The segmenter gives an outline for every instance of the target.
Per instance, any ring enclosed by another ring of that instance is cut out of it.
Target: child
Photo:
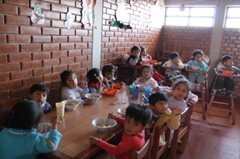
[[[112,117],[121,123],[124,123],[124,130],[120,143],[117,145],[113,145],[106,142],[101,139],[94,137],[90,136],[90,143],[95,144],[110,153],[114,154],[116,158],[117,159],[131,159],[131,155],[133,150],[138,150],[142,148],[144,146],[145,142],[145,132],[144,130],[146,126],[150,120],[152,115],[150,109],[148,109],[139,105],[135,104],[130,104],[130,105],[126,110],[126,115],[125,119],[112,115]]]
[[[187,67],[188,68],[193,71],[195,72],[190,72],[188,77],[190,82],[198,84],[202,82],[204,79],[204,71],[207,71],[208,67],[208,66],[203,60],[203,58],[202,60],[204,54],[202,50],[196,50],[192,52],[192,59],[186,63]]]
[[[168,100],[166,95],[162,93],[157,92],[155,93],[150,95],[149,97],[149,101],[150,107],[153,113],[153,117],[152,119],[154,126],[161,126],[166,123],[170,130],[171,129],[177,129],[180,125],[180,113],[177,111],[171,111],[168,107]],[[159,143],[160,146],[166,144],[165,140],[165,136],[163,135],[164,136],[160,136]]]
[[[88,89],[86,85],[86,84],[82,86],[84,87],[83,89],[78,86],[78,82],[77,77],[75,72],[71,70],[64,70],[60,75],[61,80],[62,84],[61,96],[62,100],[73,99],[82,99],[87,92],[88,94]]]
[[[107,79],[108,83],[110,86],[118,81],[116,80],[115,76],[117,69],[117,67],[111,64],[107,64],[109,65],[104,65],[102,69],[102,73],[105,78]]]
[[[51,152],[57,149],[59,143],[63,135],[58,131],[55,122],[54,124],[55,126],[53,130],[51,130],[47,138],[42,135],[41,133],[37,132],[36,128],[43,114],[43,110],[36,103],[32,101],[25,100],[16,104],[10,112],[6,122],[6,126],[0,133],[0,153],[2,159],[27,159],[31,158],[32,159],[36,158],[37,154],[42,153],[46,153]]]
[[[48,87],[45,84],[41,83],[35,83],[37,84],[33,84],[30,89],[29,94],[30,92],[30,99],[36,102],[39,106],[43,108],[44,113],[48,112],[52,110],[52,106],[46,101],[47,99],[47,98],[49,91]]]
[[[232,57],[228,55],[224,55],[222,58],[221,63],[217,65],[216,71],[221,74],[224,74],[224,72],[229,71],[233,74],[232,75],[226,76],[219,76],[217,80],[215,88],[219,90],[220,91],[224,91],[222,90],[226,89],[226,94],[229,95],[230,95],[234,88],[234,82],[232,76],[233,75],[240,75],[240,69],[234,66],[233,65],[233,61]]]
[[[142,60],[140,55],[141,49],[139,46],[133,46],[131,49],[131,53],[128,59],[127,60],[127,64],[132,65],[140,65],[140,64]]]
[[[141,57],[141,58],[143,62],[148,62],[146,61],[152,60],[152,56],[148,54],[147,53],[147,49],[141,46],[140,45],[141,51],[140,53]]]
[[[146,65],[142,66],[141,73],[142,71],[142,77],[136,79],[133,83],[139,86],[140,88],[140,90],[144,90],[144,87],[149,86],[152,88],[154,88],[158,86],[158,84],[156,80],[152,78],[153,70],[152,66],[150,65]]]
[[[180,59],[179,53],[177,52],[172,52],[170,55],[170,59],[163,64],[163,68],[164,67],[166,68],[166,72],[165,72],[167,80],[168,81],[173,81],[173,78],[178,75],[180,74],[180,70],[184,68],[184,65]]]
[[[99,93],[100,92],[104,89],[102,88],[106,88],[110,87],[108,82],[106,78],[102,76],[102,75],[99,69],[97,68],[93,68],[89,70],[87,74],[88,86],[88,87],[90,91],[90,93],[97,92]]]

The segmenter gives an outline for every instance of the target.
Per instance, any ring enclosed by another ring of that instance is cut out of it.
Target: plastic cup
[[[65,102],[59,102],[57,103],[56,104],[56,108],[57,118],[61,120],[62,119],[63,119],[65,111]]]

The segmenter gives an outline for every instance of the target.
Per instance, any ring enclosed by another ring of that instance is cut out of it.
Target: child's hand
[[[92,136],[90,136],[89,139],[90,143],[94,145],[96,144],[96,143],[99,139],[99,138]]]
[[[142,83],[146,81],[145,80],[144,78],[140,78],[139,81],[140,82]]]
[[[57,129],[58,128],[58,124],[62,123],[58,120],[56,119],[58,118],[55,119],[51,121],[53,128],[53,129]]]
[[[82,88],[84,88],[88,87],[87,82],[82,82],[84,81],[80,82],[79,86]]]
[[[110,114],[109,112],[108,118],[116,119],[114,118],[116,118],[116,114],[111,112]]]

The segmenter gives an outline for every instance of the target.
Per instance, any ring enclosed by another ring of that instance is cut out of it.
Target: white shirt
[[[68,87],[62,87],[61,94],[61,98],[62,100],[73,99],[82,99],[82,96],[83,98],[85,94],[88,93],[88,89],[87,88],[83,89],[77,86],[76,88],[71,89]]]
[[[156,80],[151,77],[151,78],[146,81],[142,82],[140,82],[142,78],[142,77],[138,78],[133,82],[133,83],[137,85],[138,85],[138,86],[140,90],[144,90],[144,87],[149,86],[152,88],[158,87],[158,84]]]

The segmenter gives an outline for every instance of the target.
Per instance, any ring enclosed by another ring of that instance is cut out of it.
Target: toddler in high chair
[[[43,108],[44,113],[46,113],[52,110],[52,108],[51,104],[47,102],[47,98],[49,91],[49,89],[45,84],[41,83],[37,83],[32,85],[29,91],[29,96],[30,100],[35,101],[39,106]]]
[[[82,99],[87,92],[88,94],[88,91],[87,84],[85,83],[82,84],[83,89],[78,86],[78,80],[75,72],[71,70],[64,70],[60,75],[62,85],[61,94],[61,98],[62,100],[73,99]]]
[[[178,110],[174,110],[172,111],[168,106],[168,101],[167,96],[163,93],[158,92],[151,94],[149,97],[149,101],[150,107],[153,113],[152,118],[153,126],[149,128],[153,129],[155,126],[159,126],[159,127],[165,124],[166,123],[170,130],[171,129],[177,129],[180,125],[180,114]],[[164,135],[161,135],[159,139],[159,146],[164,145],[166,144]],[[151,130],[150,130],[151,132],[153,131]]]
[[[102,69],[102,73],[103,75],[107,80],[109,85],[112,86],[112,84],[116,83],[117,81],[115,77],[116,71],[117,71],[117,67],[111,64],[106,64],[108,65],[104,65]]]
[[[57,125],[55,122],[53,123],[54,127],[49,133],[48,137],[45,137],[42,133],[37,132],[36,128],[43,114],[43,109],[38,106],[36,102],[24,100],[15,105],[12,109],[7,118],[5,127],[0,133],[0,155],[2,159],[35,159],[39,153],[47,153],[56,150],[63,135],[57,130]]]
[[[201,50],[196,50],[192,52],[192,59],[186,63],[186,68],[191,70],[193,71],[189,73],[188,78],[190,82],[197,84],[201,83],[204,79],[204,71],[207,71],[208,67],[208,66],[204,61],[202,58],[203,58],[204,54],[205,53]]]
[[[110,87],[107,78],[102,75],[100,70],[97,68],[94,68],[90,69],[87,73],[88,86],[90,93],[96,92],[100,93],[104,88],[106,88]]]
[[[143,62],[148,62],[146,61],[152,60],[152,56],[147,53],[147,48],[145,48],[141,46],[140,45],[141,50],[140,55]]]
[[[180,70],[182,70],[183,69],[185,65],[182,62],[180,58],[180,56],[178,52],[172,52],[170,55],[170,56],[169,60],[164,63],[163,66],[164,67],[166,68],[165,74],[168,81],[173,81],[173,78],[176,76],[181,74]]]
[[[108,152],[112,154],[114,154],[116,159],[131,159],[131,157],[133,150],[139,150],[144,146],[145,142],[145,128],[151,119],[152,115],[151,111],[147,108],[136,104],[130,104],[128,108],[127,106],[125,118],[122,118],[117,116],[113,114],[110,114],[110,118],[111,117],[116,120],[120,123],[124,125],[124,130],[121,139],[120,143],[117,145],[113,145],[96,137],[91,136],[89,141],[93,144],[94,144]]]

